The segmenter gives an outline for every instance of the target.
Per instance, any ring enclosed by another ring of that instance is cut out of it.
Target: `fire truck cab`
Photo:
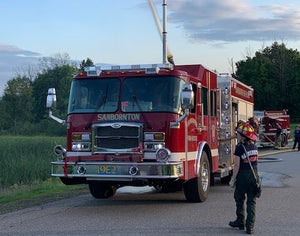
[[[233,153],[235,145],[235,127],[238,120],[246,120],[253,115],[253,89],[228,76],[220,76],[199,64],[195,65],[176,65],[154,64],[146,65],[91,67],[86,68],[85,73],[81,73],[73,78],[70,94],[67,119],[62,120],[52,115],[51,109],[56,101],[55,88],[48,89],[47,106],[50,110],[49,116],[67,127],[67,146],[56,145],[55,152],[58,156],[57,161],[52,162],[52,176],[58,177],[67,185],[84,183],[89,185],[90,193],[96,198],[107,198],[113,196],[118,188],[126,185],[135,186],[153,186],[157,189],[167,192],[180,190],[183,188],[186,199],[192,202],[201,202],[206,200],[210,187],[214,182],[215,176],[228,181],[232,173],[233,161]]]

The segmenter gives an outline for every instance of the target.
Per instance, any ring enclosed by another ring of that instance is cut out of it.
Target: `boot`
[[[254,232],[253,228],[247,228],[246,233],[249,234],[253,234]]]
[[[231,221],[229,222],[229,226],[230,226],[234,228],[239,228],[240,230],[244,230],[244,223],[243,222],[239,220],[234,220],[236,221]]]

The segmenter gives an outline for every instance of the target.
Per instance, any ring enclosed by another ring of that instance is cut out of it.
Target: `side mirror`
[[[181,105],[183,110],[188,109],[192,109],[194,106],[194,93],[192,89],[192,85],[190,84],[184,84],[181,93]]]
[[[49,88],[48,91],[47,99],[46,103],[46,107],[49,108],[51,108],[55,106],[56,102],[56,92],[55,88]]]

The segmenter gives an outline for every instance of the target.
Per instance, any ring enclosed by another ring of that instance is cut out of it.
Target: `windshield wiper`
[[[149,123],[144,115],[144,112],[143,114],[142,109],[138,99],[137,98],[133,90],[132,92],[131,90],[132,94],[132,102],[133,108],[135,103],[136,103],[138,108],[138,111],[142,113],[141,114],[145,122],[145,124],[147,127],[145,128],[150,129],[152,130],[153,129]]]
[[[97,105],[95,109],[96,111],[102,107],[100,106],[105,106],[107,100],[108,94],[109,85],[107,85],[105,94],[102,98],[101,100],[100,98],[100,101],[98,105]]]
[[[100,101],[98,105],[96,105],[95,110],[95,111],[99,111],[97,110],[100,109],[101,106],[105,106],[107,99],[108,94],[109,84],[107,84],[106,89],[105,95],[100,98],[102,99],[99,99]],[[85,130],[88,130],[91,124],[92,124],[93,116],[92,114],[91,117],[87,123],[85,127]]]

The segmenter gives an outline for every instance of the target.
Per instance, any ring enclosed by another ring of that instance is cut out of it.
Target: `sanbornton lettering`
[[[134,113],[132,114],[98,114],[98,120],[109,121],[136,121],[140,120],[140,114]]]

